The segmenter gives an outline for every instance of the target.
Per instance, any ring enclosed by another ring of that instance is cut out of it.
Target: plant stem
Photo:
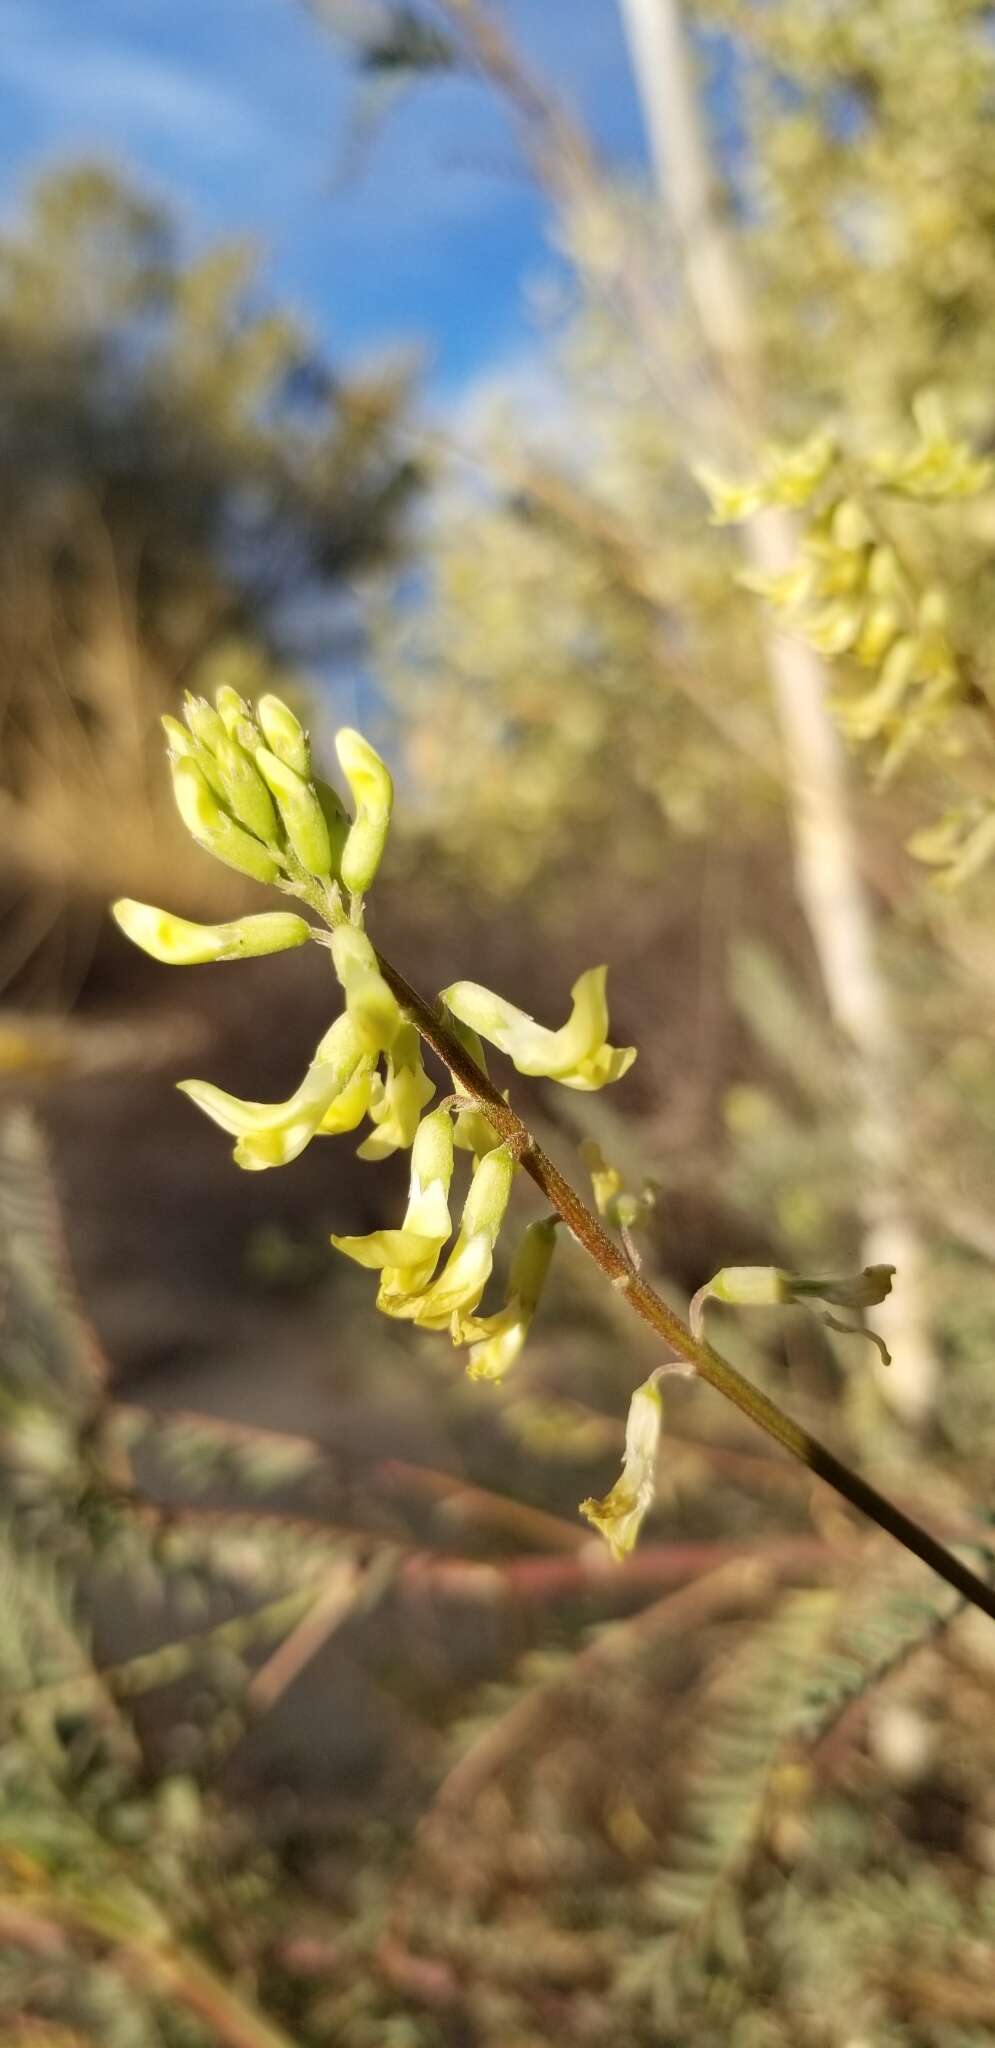
[[[533,1137],[530,1131],[442,1020],[388,960],[378,953],[381,971],[405,1013],[463,1090],[472,1096],[577,1241],[633,1309],[695,1374],[714,1388],[801,1463],[963,1595],[968,1602],[995,1619],[995,1589],[763,1394],[705,1340],[698,1339],[641,1274],[634,1273],[625,1255]]]

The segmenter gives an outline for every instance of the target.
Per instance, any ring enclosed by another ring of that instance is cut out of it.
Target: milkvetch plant
[[[994,1619],[995,1590],[799,1426],[704,1340],[700,1317],[708,1297],[746,1305],[814,1299],[854,1311],[885,1298],[894,1269],[878,1266],[851,1280],[806,1279],[771,1269],[723,1269],[694,1299],[689,1328],[645,1279],[627,1232],[647,1213],[651,1193],[630,1198],[595,1146],[586,1150],[599,1215],[590,1210],[550,1160],[487,1069],[483,1040],[509,1059],[516,1072],[589,1092],[623,1079],[636,1058],[635,1048],[610,1044],[605,967],[590,968],[575,981],[567,1021],[552,1029],[478,982],[456,980],[431,1007],[376,948],[365,928],[366,898],[384,853],[394,799],[390,773],[366,738],[349,728],[338,733],[335,748],[353,809],[313,771],[308,735],[286,703],[269,694],[252,706],[226,685],[214,702],[188,697],[183,721],[163,720],[177,806],[193,837],[221,861],[299,901],[313,916],[273,910],[215,926],[198,925],[127,898],[113,907],[125,935],[162,963],[182,965],[224,962],[316,943],[327,951],[344,1001],[292,1096],[278,1104],[240,1099],[205,1079],[181,1082],[181,1090],[235,1141],[234,1160],[249,1172],[290,1164],[313,1140],[370,1126],[359,1155],[373,1160],[410,1149],[409,1201],[397,1226],[331,1240],[340,1253],[379,1275],[376,1305],[387,1316],[448,1337],[465,1354],[470,1377],[499,1384],[515,1365],[540,1303],[561,1225],[669,1349],[669,1355],[631,1397],[622,1474],[604,1499],[584,1501],[582,1511],[620,1559],[630,1550],[653,1501],[663,1410],[658,1381],[669,1372],[691,1369]],[[523,1174],[542,1191],[548,1212],[527,1226],[511,1259],[504,1302],[490,1311],[483,1307],[499,1239]],[[423,1046],[448,1070],[453,1090],[432,1110],[437,1086],[424,1070]],[[469,1184],[461,1202],[453,1190],[457,1153],[471,1154]],[[796,490],[806,488],[815,457],[797,464]]]
[[[912,433],[894,443],[864,452],[846,448],[829,431],[818,432],[796,447],[769,446],[753,479],[734,483],[699,465],[697,476],[710,501],[712,525],[740,524],[771,507],[790,507],[800,515],[801,533],[796,561],[774,576],[746,571],[738,579],[766,601],[782,625],[837,665],[841,684],[833,699],[834,712],[845,738],[872,753],[879,783],[888,780],[915,750],[931,741],[952,759],[965,748],[951,715],[967,706],[991,719],[991,704],[952,633],[948,592],[935,576],[922,577],[905,542],[906,527],[915,513],[979,497],[995,485],[995,463],[953,432],[936,392],[925,390],[911,401]],[[954,889],[977,873],[995,854],[995,805],[982,796],[956,805],[908,841],[911,854],[935,868],[934,880],[941,889]]]

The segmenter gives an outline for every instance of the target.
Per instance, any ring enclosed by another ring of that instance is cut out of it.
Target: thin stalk
[[[477,1101],[501,1140],[508,1143],[519,1162],[574,1237],[629,1305],[684,1363],[803,1465],[959,1592],[971,1604],[995,1619],[995,1590],[920,1525],[841,1460],[755,1386],[705,1340],[697,1338],[641,1274],[634,1272],[624,1253],[543,1150],[517,1112],[512,1109],[441,1018],[382,954],[378,954],[382,974],[407,1016],[453,1076],[460,1089]]]

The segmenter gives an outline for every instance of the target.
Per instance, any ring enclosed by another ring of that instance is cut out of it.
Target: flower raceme
[[[518,1166],[514,1147],[501,1139],[484,1107],[460,1089],[432,1112],[426,1109],[436,1091],[422,1063],[423,1008],[407,1013],[364,928],[364,897],[383,859],[393,803],[392,777],[368,741],[350,728],[336,734],[336,754],[353,807],[352,817],[336,789],[313,774],[309,736],[290,707],[271,693],[253,705],[224,683],[214,700],[188,695],[183,720],[163,719],[176,803],[191,836],[225,864],[302,902],[322,923],[281,908],[214,925],[197,924],[150,905],[123,898],[113,909],[124,934],[159,962],[178,965],[211,964],[287,950],[315,940],[328,950],[345,1008],[324,1034],[298,1087],[282,1102],[244,1100],[205,1080],[185,1080],[180,1089],[235,1142],[234,1160],[248,1172],[287,1165],[313,1140],[370,1126],[358,1155],[372,1161],[411,1149],[409,1195],[400,1226],[333,1239],[336,1250],[379,1275],[377,1305],[389,1317],[449,1335],[467,1354],[470,1376],[499,1382],[520,1355],[550,1267],[558,1218],[550,1217],[527,1228],[511,1262],[503,1306],[480,1314]],[[604,966],[576,980],[567,1023],[552,1031],[479,983],[457,982],[444,992],[445,1030],[486,1078],[482,1039],[499,1048],[524,1075],[548,1077],[576,1090],[595,1090],[623,1077],[635,1059],[635,1049],[610,1046]],[[619,1556],[629,1547],[652,1496],[646,1416],[660,1408],[651,1382],[633,1398],[625,1472],[606,1502],[584,1505]],[[454,1236],[450,1205],[456,1152],[472,1154],[470,1181]]]

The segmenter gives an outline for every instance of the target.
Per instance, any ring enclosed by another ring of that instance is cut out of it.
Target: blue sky
[[[125,167],[174,204],[193,244],[232,230],[259,238],[273,292],[294,304],[340,363],[403,343],[423,349],[427,389],[438,397],[454,393],[522,358],[530,344],[529,288],[555,264],[545,237],[542,205],[525,173],[509,127],[487,93],[467,80],[446,78],[425,84],[398,103],[345,186],[340,177],[356,90],[340,48],[297,0],[0,0],[0,180],[8,219],[35,170],[61,157],[95,154]],[[504,0],[503,13],[525,54],[569,95],[613,163],[635,169],[644,162],[641,132],[615,0]]]

